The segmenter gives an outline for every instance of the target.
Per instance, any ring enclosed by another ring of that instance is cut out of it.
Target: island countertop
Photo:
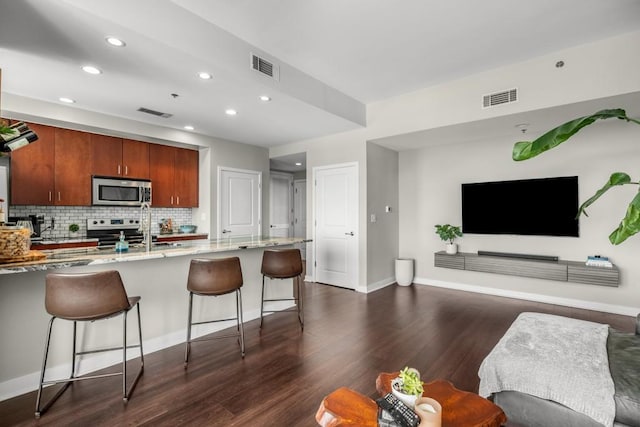
[[[114,248],[93,247],[81,248],[46,250],[40,251],[46,255],[45,259],[30,261],[0,264],[0,274],[10,274],[44,270],[50,270],[77,266],[94,265],[191,255],[280,246],[309,242],[310,240],[298,237],[288,238],[277,237],[247,236],[248,237],[229,238],[214,240],[198,240],[174,242],[164,242],[154,243],[148,252],[144,246],[131,246],[127,252],[115,252]]]

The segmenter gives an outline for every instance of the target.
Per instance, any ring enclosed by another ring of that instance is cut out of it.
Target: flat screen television
[[[579,223],[576,217],[578,210],[578,176],[548,178],[462,184],[462,225],[463,233],[474,234],[499,234],[579,237]]]

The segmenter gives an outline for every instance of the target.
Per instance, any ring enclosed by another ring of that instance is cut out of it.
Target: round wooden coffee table
[[[442,407],[442,427],[498,427],[506,423],[507,419],[502,409],[488,400],[476,394],[457,389],[448,381],[439,379],[425,384],[423,396],[432,398],[438,401]],[[373,400],[353,390],[343,387],[328,395],[322,402],[316,414],[316,419],[319,424],[326,427],[347,426],[354,426],[373,427],[377,426],[377,405]],[[376,388],[381,397],[391,391],[391,380],[397,376],[398,372],[393,373],[381,373],[376,380]]]

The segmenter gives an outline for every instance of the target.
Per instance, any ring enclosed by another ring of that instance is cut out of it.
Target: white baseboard
[[[432,286],[498,296],[558,305],[591,310],[631,316],[635,317],[640,312],[640,308],[636,307],[622,306],[569,298],[560,297],[494,288],[438,280],[423,278],[414,278],[413,284]]]
[[[368,293],[373,292],[396,283],[396,281],[394,277],[390,277],[367,285],[367,289],[363,292]]]
[[[32,373],[0,383],[0,401],[8,399],[37,389],[40,378],[40,370]],[[83,375],[121,363],[121,352],[99,353],[82,357],[77,365],[77,375]],[[143,340],[143,346],[145,355],[185,342],[186,338],[186,326],[185,328],[168,334],[147,340]],[[68,377],[71,369],[71,362],[59,365],[47,367],[45,380]],[[198,325],[198,334],[194,333],[194,338],[221,330],[230,327],[230,321],[212,324]],[[260,309],[243,312],[243,323],[260,318]],[[278,302],[281,304],[269,306],[275,309],[283,309],[295,306],[295,304],[286,302]],[[128,360],[139,357],[139,352],[135,349],[130,349],[128,353]],[[176,364],[182,364],[184,360],[176,360]],[[130,368],[135,371],[135,365]],[[266,312],[265,316],[270,315]]]

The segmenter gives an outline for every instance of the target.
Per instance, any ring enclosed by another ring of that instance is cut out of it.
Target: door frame
[[[312,224],[313,254],[312,253],[313,261],[311,267],[312,271],[311,276],[313,281],[316,281],[317,244],[316,230],[317,220],[317,212],[319,207],[317,201],[317,172],[323,170],[333,169],[353,166],[355,168],[356,182],[355,188],[356,204],[355,224],[354,229],[357,230],[356,235],[356,246],[354,280],[355,278],[354,291],[360,289],[359,282],[360,272],[359,268],[360,256],[360,245],[361,241],[360,236],[360,201],[359,197],[360,193],[359,184],[359,162],[347,162],[343,163],[312,167],[312,184],[313,188],[312,195],[312,211],[313,215]]]
[[[271,224],[273,224],[272,212],[273,206],[273,195],[271,179],[275,176],[285,178],[289,181],[288,188],[288,218],[287,222],[288,226],[288,236],[292,238],[294,227],[293,221],[294,215],[294,177],[293,173],[277,171],[270,171],[269,196],[269,236],[271,236]]]
[[[217,166],[217,178],[216,217],[216,238],[221,240],[221,205],[222,183],[221,176],[223,171],[236,172],[252,174],[258,174],[258,188],[259,192],[258,197],[258,216],[259,232],[261,236],[263,234],[262,213],[262,171],[260,171],[222,166]]]

